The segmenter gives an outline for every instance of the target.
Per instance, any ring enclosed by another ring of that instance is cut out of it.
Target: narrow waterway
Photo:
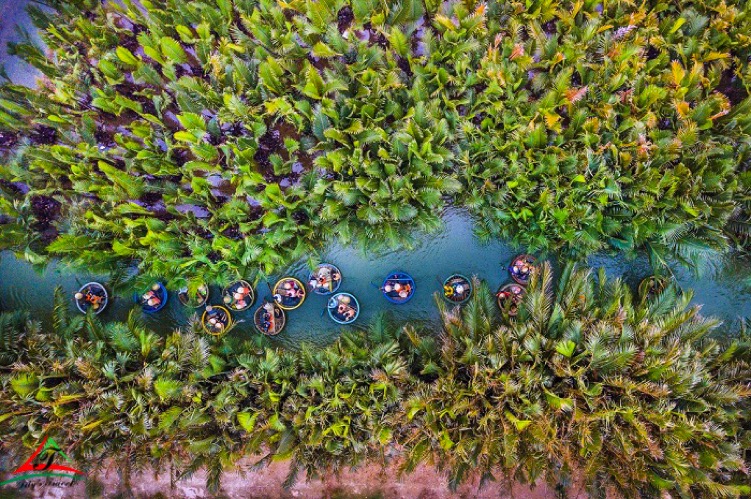
[[[441,287],[439,280],[454,272],[477,276],[487,281],[493,290],[510,279],[505,268],[517,252],[511,246],[498,242],[483,245],[472,235],[472,219],[460,210],[448,210],[444,217],[445,229],[437,234],[419,236],[412,251],[396,251],[375,255],[334,244],[321,253],[321,260],[335,263],[342,270],[343,280],[340,290],[355,294],[363,309],[358,324],[367,324],[374,315],[384,311],[391,312],[398,319],[435,319],[437,315],[434,295]],[[676,268],[676,277],[682,289],[695,289],[693,303],[702,305],[702,314],[723,319],[726,331],[732,333],[739,317],[751,317],[751,261],[745,257],[726,255],[717,259],[703,276],[697,277],[688,269]],[[95,279],[107,282],[106,278],[71,272],[53,264],[42,273],[36,271],[28,264],[5,252],[0,261],[0,310],[30,309],[36,317],[48,323],[55,286],[61,286],[69,298],[69,306],[74,309],[72,295],[82,283]],[[299,309],[288,312],[288,327],[271,343],[293,349],[306,341],[320,346],[334,341],[343,330],[324,313],[327,298],[310,294]],[[588,260],[591,266],[604,268],[610,277],[621,277],[634,288],[651,270],[645,257],[627,262],[626,258],[597,255]],[[387,273],[398,269],[411,273],[417,283],[415,297],[406,305],[395,305],[388,303],[377,288]],[[173,329],[186,326],[193,311],[181,305],[173,292],[165,309],[156,314],[141,314],[145,322],[157,332],[165,334]],[[100,317],[104,320],[124,320],[134,305],[130,296],[116,296]],[[231,334],[241,337],[258,334],[252,327],[252,310],[234,315],[240,322]],[[283,275],[293,275],[304,281],[309,271],[306,263],[301,262],[288,269]],[[221,303],[219,288],[212,287],[210,303]],[[270,294],[265,280],[256,286],[260,297]]]
[[[342,271],[344,279],[340,290],[353,293],[359,300],[363,309],[358,324],[365,324],[377,313],[388,310],[400,319],[431,319],[437,316],[433,294],[440,289],[439,280],[454,272],[477,276],[488,281],[492,289],[509,280],[505,267],[517,251],[500,241],[482,245],[472,234],[472,219],[461,211],[450,210],[445,213],[445,228],[441,233],[418,237],[413,251],[395,251],[376,255],[368,254],[334,243],[320,255],[320,260],[335,263]],[[705,275],[698,277],[686,268],[675,268],[677,280],[684,289],[695,289],[693,303],[702,305],[702,314],[723,318],[730,333],[739,317],[751,317],[751,259],[734,255],[724,255],[716,258]],[[0,255],[0,310],[31,309],[35,318],[49,322],[54,288],[60,285],[70,299],[70,308],[74,308],[72,294],[85,282],[95,279],[107,283],[107,277],[73,273],[53,264],[43,272],[37,272],[28,263],[18,260],[9,252]],[[326,297],[310,295],[299,309],[289,312],[287,328],[272,342],[287,347],[295,347],[303,341],[321,345],[333,341],[341,333],[341,327],[334,324],[324,312]],[[0,61],[14,83],[33,86],[37,72],[13,57],[7,57],[6,42],[23,40],[21,29],[26,29],[34,41],[39,39],[24,8],[33,2],[28,0],[0,1]],[[604,268],[610,277],[621,277],[634,288],[651,270],[645,257],[630,261],[620,257],[595,255],[588,261],[591,266]],[[385,275],[394,270],[405,270],[417,280],[417,293],[408,304],[399,306],[388,303],[377,288]],[[161,334],[187,324],[193,310],[182,307],[173,292],[166,308],[156,315],[142,315],[147,324]],[[124,320],[133,306],[131,297],[115,296],[101,316],[105,320]],[[252,326],[252,311],[234,315],[241,322],[232,333],[239,336],[257,334]],[[298,263],[283,273],[305,280],[308,274],[306,263]],[[220,289],[212,287],[210,303],[220,303]],[[270,293],[263,280],[257,287],[260,298]]]

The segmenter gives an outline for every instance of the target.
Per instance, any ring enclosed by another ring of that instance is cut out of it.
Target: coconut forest
[[[0,497],[619,498],[751,498],[751,227],[751,2],[736,0],[18,0],[0,5]]]

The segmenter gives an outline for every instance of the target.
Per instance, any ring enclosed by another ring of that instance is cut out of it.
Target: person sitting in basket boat
[[[518,307],[522,300],[523,296],[523,288],[518,285],[510,285],[499,291],[496,295],[499,300],[499,305],[506,302],[506,300],[510,300],[510,305],[508,306],[508,310],[511,315],[515,315],[518,311]]]
[[[209,317],[207,322],[209,327],[213,333],[219,333],[223,332],[228,322],[228,318],[222,309],[217,309],[209,305],[206,309]]]
[[[273,304],[268,302],[263,305],[263,311],[261,318],[261,325],[263,329],[267,332],[273,331],[275,327],[275,320],[274,316],[276,311]]]
[[[356,313],[354,309],[350,307],[347,307],[347,309],[343,315],[346,322],[347,321],[348,322],[354,319]]]
[[[302,298],[304,294],[303,290],[298,287],[291,281],[288,281],[284,283],[282,291],[288,298],[296,299],[297,298]]]
[[[96,294],[92,292],[91,288],[87,288],[85,295],[79,291],[74,296],[77,301],[91,304],[92,307],[95,311],[99,308],[104,300],[104,297]]]
[[[397,283],[397,284],[394,289],[397,293],[400,298],[405,299],[410,295],[412,288],[410,284],[407,284],[401,285]],[[396,286],[399,286],[398,289]]]
[[[351,301],[350,296],[339,296],[339,303],[337,309],[338,314],[344,317],[344,321],[349,321],[353,319],[356,314],[356,310],[350,305]]]
[[[248,304],[247,299],[249,298],[251,291],[249,287],[245,287],[242,283],[232,294],[231,296],[225,296],[224,301],[227,305],[232,304],[233,307],[239,309],[244,309]]]
[[[444,295],[448,298],[450,298],[454,296],[454,288],[453,286],[445,285],[443,287],[444,291]]]
[[[346,322],[347,322],[353,319],[355,315],[355,310],[351,307],[342,303],[340,303],[337,308],[338,314],[343,317]]]
[[[501,303],[503,303],[503,309],[507,309],[508,313],[515,316],[518,312],[518,304],[516,299],[511,298],[511,293],[503,292],[502,294],[506,296],[498,296],[502,300]],[[512,301],[507,302],[508,298]],[[507,303],[509,305],[504,305]]]
[[[335,282],[341,279],[339,272],[328,267],[322,267],[318,270],[318,274],[314,276],[309,283],[314,288],[324,288],[333,289]]]
[[[159,284],[154,284],[150,290],[142,296],[142,302],[152,308],[158,307],[162,302],[162,301],[157,292],[160,290]]]
[[[528,279],[532,271],[533,267],[527,259],[518,259],[513,262],[512,267],[512,273],[518,277],[519,279],[526,280]]]
[[[195,297],[196,301],[200,302],[204,301],[207,297],[208,293],[208,288],[205,284],[201,284],[196,290]],[[190,295],[188,291],[185,292],[186,299],[190,297]]]
[[[322,288],[328,287],[329,282],[333,282],[332,273],[330,268],[324,267],[319,272],[317,278],[317,287]]]

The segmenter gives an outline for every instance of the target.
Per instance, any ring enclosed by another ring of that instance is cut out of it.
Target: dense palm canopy
[[[393,462],[407,473],[425,461],[443,468],[454,486],[473,474],[512,480],[566,483],[573,475],[594,491],[615,490],[627,496],[656,496],[667,490],[688,498],[748,495],[748,451],[751,446],[751,346],[744,338],[724,343],[707,336],[719,325],[687,305],[690,296],[670,287],[649,297],[635,297],[623,283],[569,267],[554,291],[548,266],[530,285],[517,319],[502,318],[485,283],[475,282],[478,292],[464,309],[441,307],[441,321],[435,326],[400,325],[381,317],[367,331],[346,335],[327,349],[280,352],[252,342],[210,338],[185,330],[160,339],[133,319],[126,323],[100,324],[95,317],[69,317],[61,300],[49,330],[21,315],[0,315],[0,428],[5,452],[16,452],[18,440],[32,447],[42,435],[53,435],[77,461],[97,467],[108,459],[120,463],[126,482],[131,471],[147,466],[173,472],[175,479],[205,466],[210,486],[218,487],[222,472],[248,453],[259,457],[259,466],[279,459],[291,459],[290,484],[301,470],[314,476],[361,463]]]
[[[188,275],[211,282],[220,274],[272,270],[315,249],[331,236],[392,246],[405,244],[408,229],[436,229],[446,203],[464,206],[479,216],[478,231],[483,237],[505,237],[535,249],[563,250],[580,255],[600,249],[631,251],[646,248],[657,264],[671,254],[687,261],[732,239],[743,243],[749,231],[749,173],[751,7],[743,1],[628,1],[427,2],[218,0],[204,1],[100,2],[96,0],[48,0],[53,10],[31,9],[47,50],[23,42],[11,48],[43,73],[36,90],[6,83],[0,90],[0,199],[1,247],[12,248],[39,262],[49,253],[90,269],[108,270],[135,261],[146,273],[174,278]]]
[[[550,267],[546,265],[541,274],[533,279],[516,320],[499,322],[496,305],[486,286],[464,311],[442,309],[443,331],[441,345],[423,363],[436,379],[429,389],[418,393],[406,402],[407,415],[419,425],[407,463],[412,467],[426,451],[438,454],[452,481],[459,482],[470,472],[492,473],[499,468],[509,477],[532,481],[541,477],[583,475],[585,483],[612,488],[626,496],[638,496],[637,490],[652,496],[666,489],[686,494],[731,495],[750,489],[730,487],[726,477],[739,470],[747,480],[738,425],[743,403],[751,394],[748,373],[726,380],[722,373],[731,366],[747,368],[736,356],[748,359],[748,342],[727,347],[706,337],[719,323],[698,315],[698,307],[687,307],[691,294],[680,295],[672,286],[652,298],[635,299],[621,280],[608,281],[602,273],[595,279],[588,270],[567,269],[554,291]],[[416,347],[426,340],[414,337]],[[708,468],[695,467],[699,460]]]

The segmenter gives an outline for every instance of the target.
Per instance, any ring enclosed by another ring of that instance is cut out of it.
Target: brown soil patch
[[[344,471],[341,475],[306,481],[302,472],[298,481],[292,488],[285,490],[283,484],[289,469],[289,462],[274,463],[260,471],[248,471],[255,460],[247,459],[240,463],[235,471],[224,473],[220,493],[210,494],[206,489],[204,472],[199,472],[190,478],[180,481],[171,489],[168,473],[155,476],[148,473],[131,476],[131,497],[138,498],[251,498],[276,498],[335,499],[339,498],[430,499],[551,499],[558,497],[554,489],[544,483],[533,487],[516,483],[511,486],[505,482],[491,482],[479,489],[479,476],[460,486],[455,493],[448,489],[446,478],[430,467],[421,466],[412,474],[398,477],[395,468],[363,467],[354,471]],[[72,498],[87,497],[84,481],[74,486],[66,488],[42,487],[26,493],[26,497],[45,498]],[[95,477],[103,486],[101,497],[113,497],[122,492],[117,468],[113,467]],[[567,490],[569,499],[584,499],[587,493],[577,484]],[[25,497],[21,491],[16,491],[16,497]]]

